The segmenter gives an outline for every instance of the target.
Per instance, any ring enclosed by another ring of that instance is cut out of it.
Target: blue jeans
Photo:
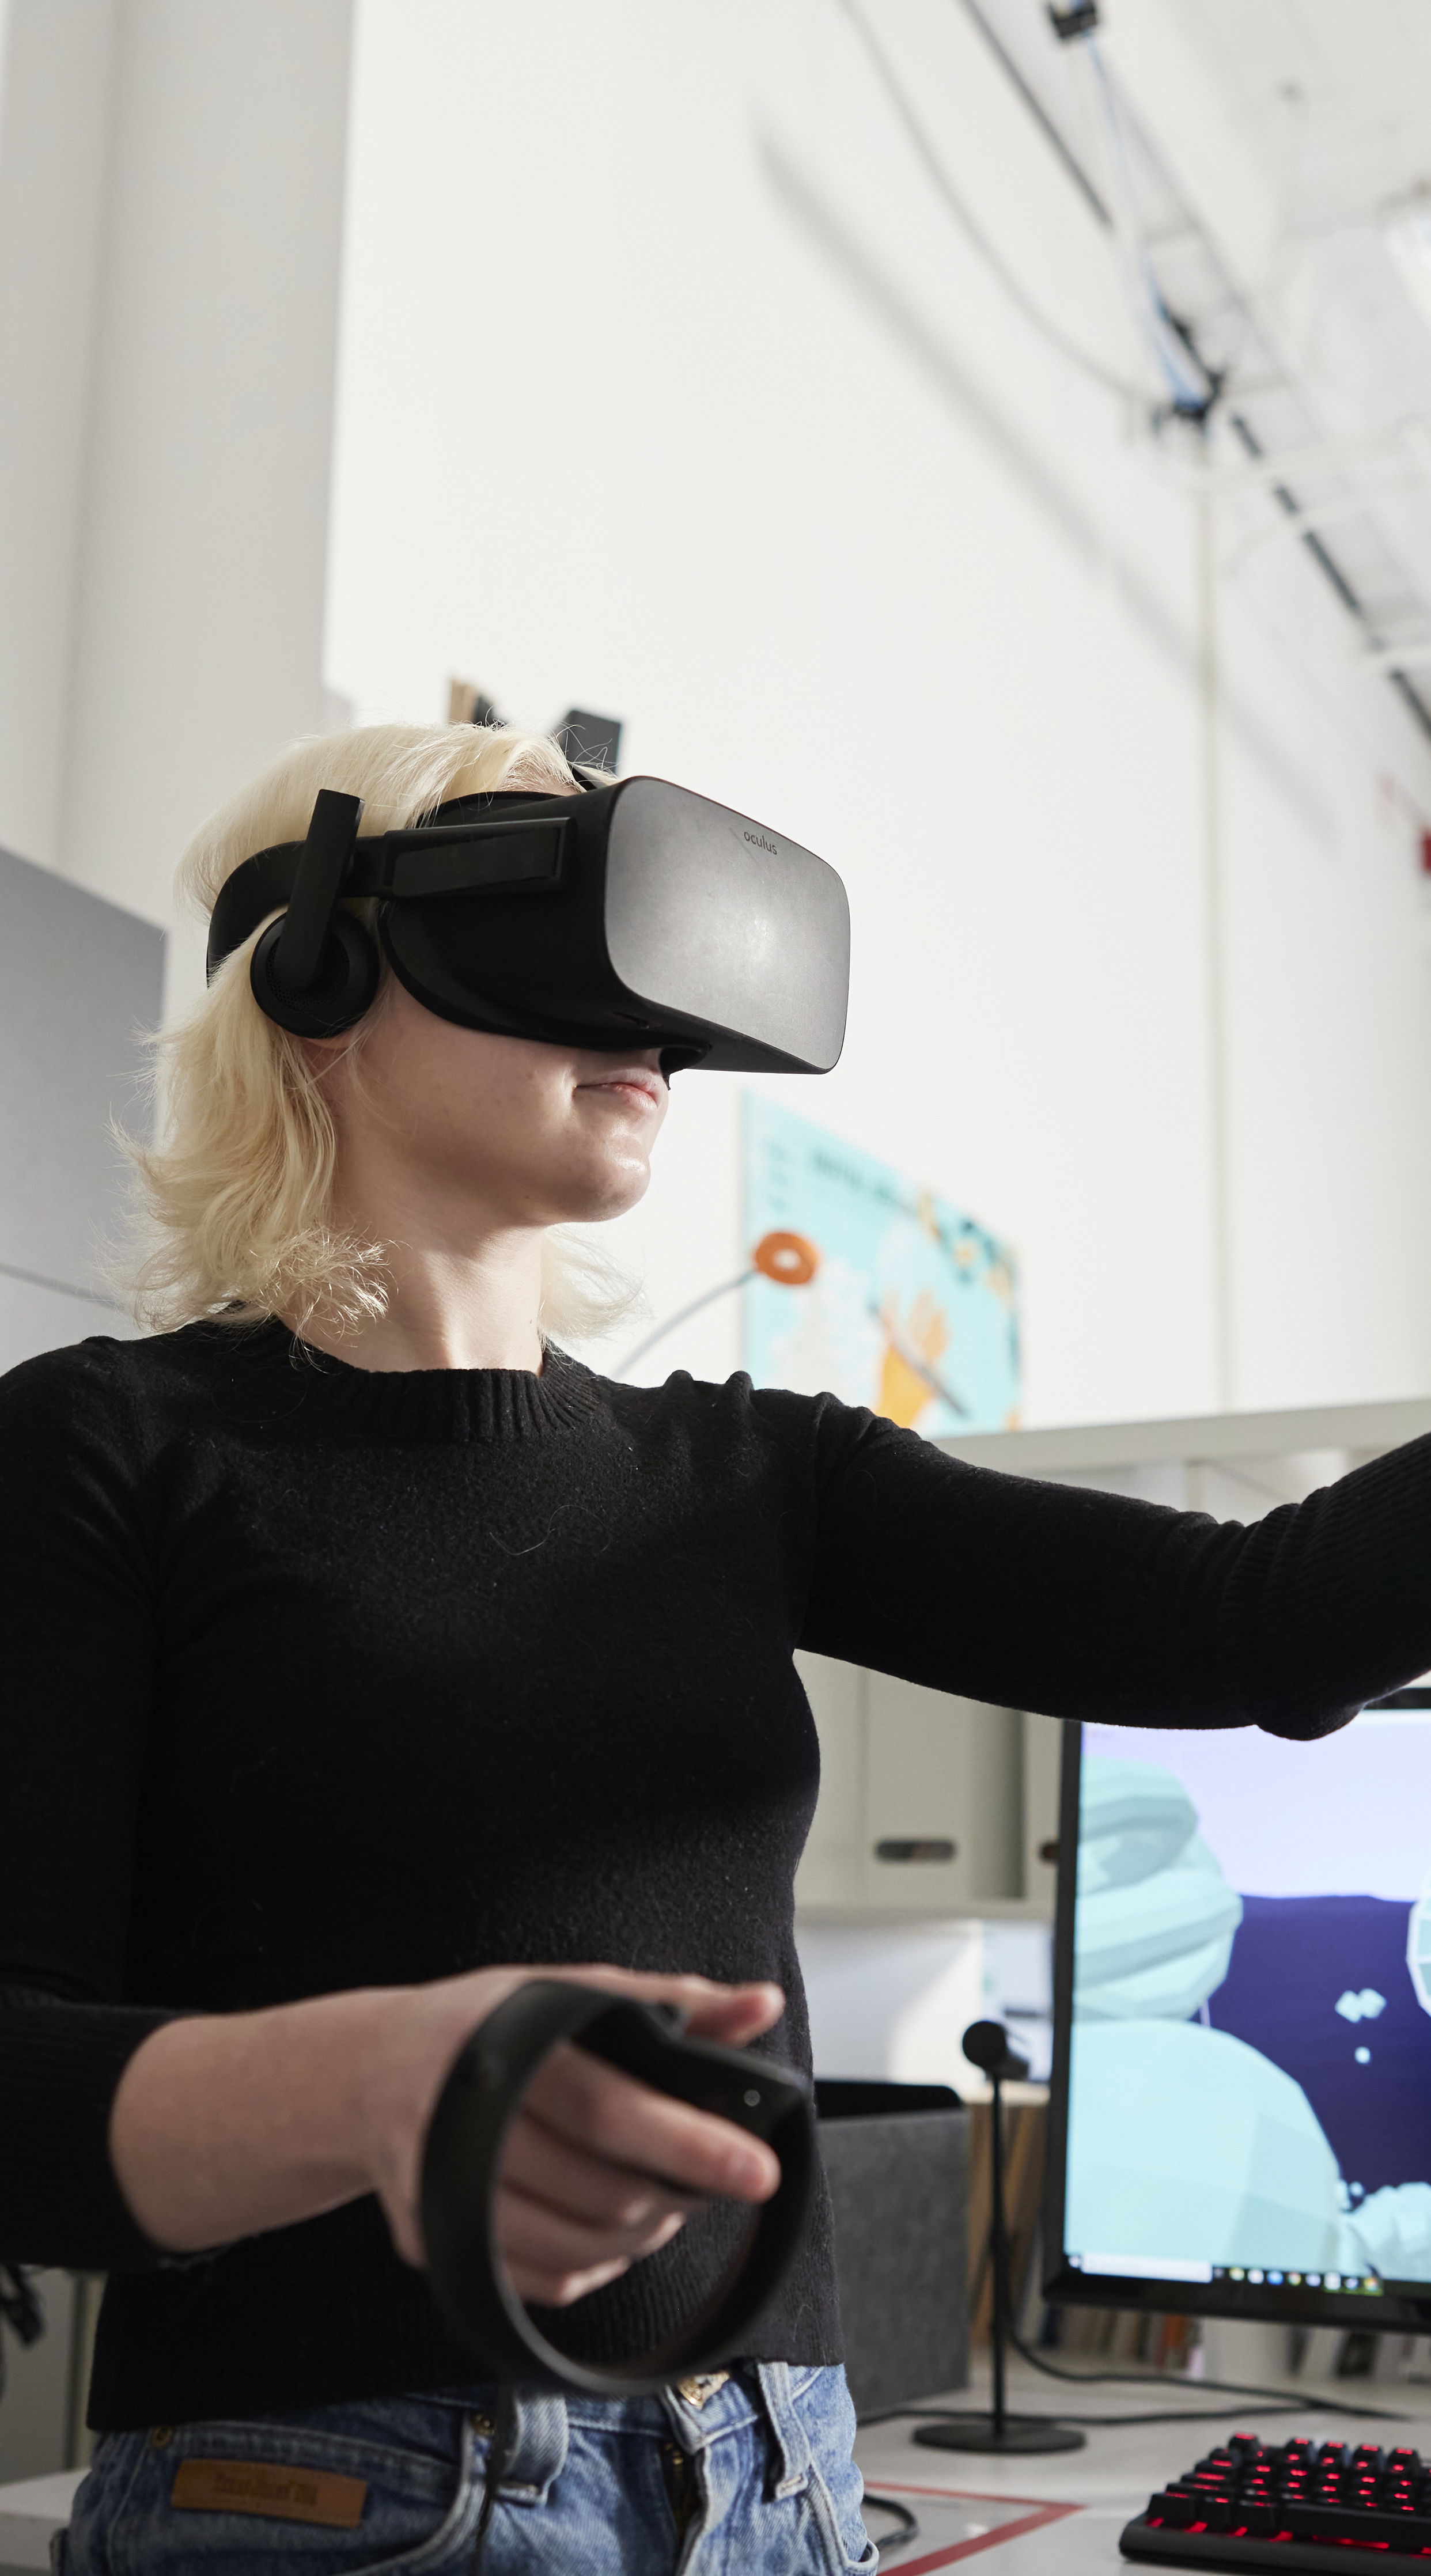
[[[653,2399],[521,2396],[482,2558],[484,2576],[845,2576],[878,2563],[860,2516],[862,2483],[851,2456],[855,2419],[841,2368],[745,2364],[698,2406],[673,2389]],[[465,2576],[471,2562],[496,2399],[490,2387],[102,2436],[53,2561],[58,2576],[317,2576]]]

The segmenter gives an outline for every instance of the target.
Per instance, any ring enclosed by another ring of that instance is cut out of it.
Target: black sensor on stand
[[[992,2411],[950,2414],[916,2426],[913,2439],[926,2447],[985,2453],[1026,2454],[1052,2453],[1083,2447],[1087,2436],[1075,2427],[1043,2417],[1009,2415],[1006,2399],[1006,2353],[1012,2325],[1011,2267],[1004,2184],[1003,2084],[1028,2077],[1028,2062],[1013,2050],[1003,2024],[980,2020],[963,2033],[964,2056],[988,2076],[991,2088],[991,2233],[993,2284],[991,2337]]]

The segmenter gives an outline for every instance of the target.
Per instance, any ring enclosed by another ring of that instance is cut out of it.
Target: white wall
[[[1417,875],[1417,836],[1431,814],[1425,752],[1386,688],[1351,671],[1346,621],[1291,544],[1231,586],[1223,623],[1233,703],[1255,711],[1264,749],[1228,730],[1224,763],[1228,901],[1231,1172],[1237,1323],[1237,1385],[1244,1403],[1273,1406],[1424,1391],[1431,1304],[1431,945],[1431,884]]]
[[[573,700],[626,716],[625,766],[668,772],[783,826],[832,858],[849,880],[857,940],[850,1045],[833,1077],[773,1086],[791,1103],[965,1203],[1022,1249],[1031,1420],[1086,1419],[1408,1392],[1431,1383],[1426,1217],[1431,1071],[1412,826],[1431,806],[1428,752],[1381,684],[1350,674],[1344,621],[1307,563],[1286,548],[1223,594],[1221,763],[1232,1134],[1232,1351],[1218,1374],[1196,523],[1183,472],[1154,452],[1126,411],[1035,339],[941,214],[838,11],[819,0],[677,12],[654,0],[537,0],[518,13],[459,0],[359,0],[327,658],[361,715],[438,716],[450,672],[475,677],[516,715],[544,725]],[[1136,363],[1107,246],[964,18],[938,0],[877,9],[968,196],[1063,324],[1123,371]],[[683,1076],[653,1195],[629,1228],[658,1316],[739,1263],[734,1080]],[[728,1304],[665,1345],[648,1368],[734,1366],[738,1320]]]
[[[809,2014],[814,2067],[820,2075],[894,2081],[952,2084],[959,2093],[979,2093],[980,2080],[961,2052],[960,2035],[986,2011],[983,1986],[983,1928],[977,1924],[884,1927],[805,1925],[800,1929],[799,1952]]]
[[[1047,1925],[931,1921],[897,1926],[806,1919],[799,1924],[798,1947],[809,2013],[814,2067],[818,2075],[920,2083],[949,2083],[966,2099],[987,2098],[987,2079],[962,2055],[961,2036],[976,2019],[1002,2019],[1036,2083],[1047,2082],[1051,2059],[1051,1938]]]

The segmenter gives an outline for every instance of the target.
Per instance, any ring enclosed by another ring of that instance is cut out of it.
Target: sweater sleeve
[[[136,1813],[150,1719],[153,1671],[153,1587],[137,1494],[137,1444],[123,1392],[119,1345],[96,1342],[27,1363],[0,1381],[0,1643],[5,1679],[0,1731],[0,2257],[84,2269],[134,2268],[165,2259],[132,2220],[112,2172],[107,2143],[109,2108],[124,2065],[141,2040],[170,2015],[123,2002],[123,1974]]]
[[[821,1423],[821,1502],[813,1579],[800,1643],[811,1649],[962,1695],[1066,1718],[1191,1728],[1254,1725],[1287,1738],[1313,1738],[1345,1724],[1361,1706],[1431,1667],[1431,1436],[1421,1438],[1249,1526],[973,1467],[880,1420],[831,1406]]]

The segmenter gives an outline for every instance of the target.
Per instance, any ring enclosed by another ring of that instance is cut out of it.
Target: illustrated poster
[[[1020,1377],[1016,1274],[1011,1250],[976,1221],[882,1162],[756,1094],[744,1099],[744,1220],[754,1273],[743,1290],[745,1364],[755,1384],[834,1394],[929,1436],[1017,1425]]]

